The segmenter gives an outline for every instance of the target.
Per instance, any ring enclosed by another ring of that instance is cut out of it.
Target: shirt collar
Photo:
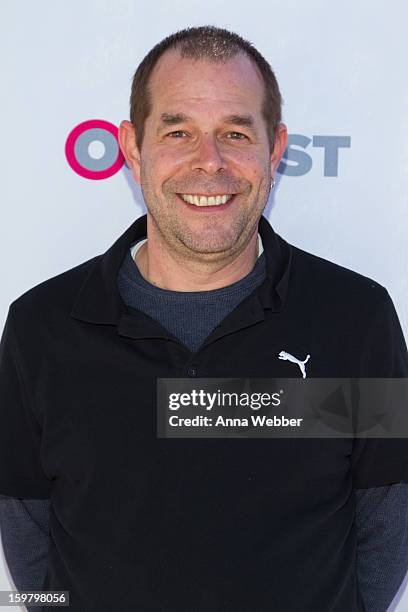
[[[95,258],[75,298],[70,315],[74,318],[87,322],[117,325],[124,310],[124,305],[117,286],[117,275],[123,259],[133,243],[147,236],[147,214],[144,214],[135,221],[113,244],[105,253]],[[262,215],[259,220],[258,231],[261,237],[266,259],[266,277],[262,284],[256,289],[260,304],[264,308],[269,308],[275,311],[280,311],[284,306],[287,293],[292,255],[292,246],[276,234],[266,218]]]

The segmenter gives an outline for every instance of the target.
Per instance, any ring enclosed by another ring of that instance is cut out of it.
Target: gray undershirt
[[[265,279],[266,261],[261,239],[258,234],[258,257],[254,267],[251,272],[241,279],[225,287],[209,291],[183,292],[162,289],[145,280],[134,261],[135,254],[146,240],[146,238],[133,245],[122,263],[118,277],[118,286],[122,299],[127,305],[140,310],[156,320],[189,348],[192,352],[196,352],[200,346],[214,328],[246,297],[256,289]]]

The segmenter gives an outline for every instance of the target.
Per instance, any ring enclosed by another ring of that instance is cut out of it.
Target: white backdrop
[[[408,160],[408,84],[405,66],[408,49],[406,30],[408,8],[403,0],[366,2],[355,0],[329,3],[325,0],[257,0],[222,3],[217,0],[160,0],[150,3],[128,0],[96,0],[60,2],[49,0],[3,0],[0,30],[2,144],[1,148],[0,325],[2,329],[10,302],[32,286],[106,250],[133,220],[145,212],[139,189],[135,187],[126,166],[108,178],[95,181],[77,174],[66,161],[65,146],[70,131],[85,121],[100,119],[118,126],[121,119],[127,118],[131,79],[138,63],[155,43],[172,32],[187,26],[211,24],[232,29],[253,42],[271,63],[278,79],[284,99],[284,119],[291,137],[287,167],[265,212],[276,231],[291,243],[371,277],[388,288],[408,338],[408,250],[405,243],[408,232],[407,184]],[[105,138],[106,147],[96,140],[85,151],[91,165],[102,166],[113,149]],[[404,594],[405,582],[391,605],[391,610],[408,611],[408,591]],[[4,561],[0,557],[0,590],[14,588]]]

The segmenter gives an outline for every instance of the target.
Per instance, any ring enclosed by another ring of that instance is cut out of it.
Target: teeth
[[[181,194],[182,199],[188,203],[198,206],[216,206],[221,204],[225,204],[231,198],[233,194],[229,194],[214,196],[208,196],[210,197],[188,194]]]

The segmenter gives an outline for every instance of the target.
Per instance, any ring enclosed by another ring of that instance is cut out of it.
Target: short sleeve
[[[386,289],[380,286],[376,286],[379,293],[373,317],[367,328],[366,340],[362,356],[362,378],[408,378],[408,356],[406,344],[399,320],[393,303]],[[408,438],[362,438],[355,438],[351,458],[351,468],[354,488],[367,488],[387,485],[408,479]]]
[[[41,427],[32,409],[29,391],[25,388],[19,364],[19,352],[13,316],[12,304],[9,309],[5,325],[0,342],[0,494],[10,496],[29,499],[44,499],[50,497],[51,481],[46,476],[43,470],[40,457],[41,441]]]

